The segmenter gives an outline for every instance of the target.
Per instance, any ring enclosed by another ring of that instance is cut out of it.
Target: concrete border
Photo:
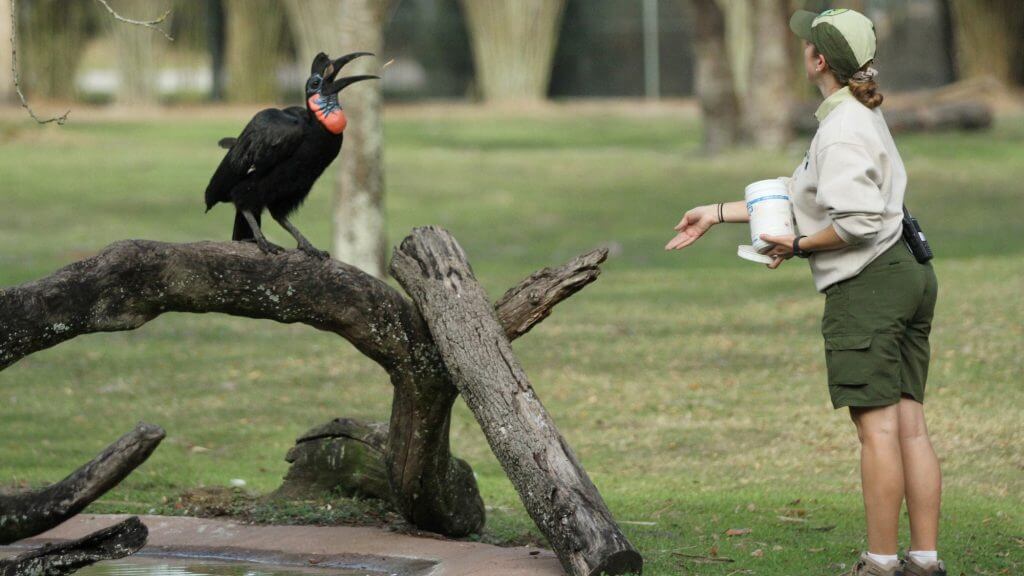
[[[549,550],[527,547],[504,548],[487,544],[406,535],[370,527],[246,525],[223,520],[188,517],[143,515],[139,517],[149,530],[149,540],[140,553],[149,556],[182,556],[221,560],[233,560],[307,567],[362,569],[406,576],[470,576],[500,574],[504,576],[554,576],[564,574],[555,555]],[[18,543],[36,545],[49,541],[75,539],[125,519],[129,515],[101,515],[81,514],[43,534]]]

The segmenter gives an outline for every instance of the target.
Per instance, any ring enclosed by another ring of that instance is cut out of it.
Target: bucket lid
[[[758,253],[751,245],[739,245],[737,253],[739,257],[753,262],[765,264],[770,264],[774,261],[772,257]]]

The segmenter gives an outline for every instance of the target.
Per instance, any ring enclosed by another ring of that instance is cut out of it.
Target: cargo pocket
[[[825,336],[826,360],[829,384],[843,386],[863,386],[868,384],[871,379],[875,363],[872,348],[873,334],[843,334]]]
[[[825,335],[826,359],[828,370],[829,384],[834,386],[857,387],[869,384],[879,400],[899,396],[899,389],[901,356],[897,334],[883,333],[866,333]]]

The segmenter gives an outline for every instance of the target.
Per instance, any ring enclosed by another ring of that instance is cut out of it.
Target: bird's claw
[[[311,244],[307,243],[299,244],[298,249],[303,252],[313,257],[320,259],[326,259],[330,258],[330,254],[326,251],[320,250]]]
[[[267,241],[263,240],[264,241],[257,241],[259,248],[265,253],[271,255],[276,255],[285,252],[285,249],[282,247]]]

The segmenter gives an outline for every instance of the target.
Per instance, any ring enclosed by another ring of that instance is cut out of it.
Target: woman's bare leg
[[[904,496],[904,477],[900,441],[900,413],[898,403],[890,406],[873,408],[850,408],[851,417],[856,425],[861,445],[861,474],[867,524],[868,552],[881,555],[894,555],[898,553],[898,534],[899,516]]]
[[[937,551],[937,540],[940,510],[941,492],[941,475],[939,463],[929,438],[925,422],[923,405],[905,396],[899,403],[899,436],[905,480],[906,498],[910,520],[911,540],[911,550],[924,551]]]

